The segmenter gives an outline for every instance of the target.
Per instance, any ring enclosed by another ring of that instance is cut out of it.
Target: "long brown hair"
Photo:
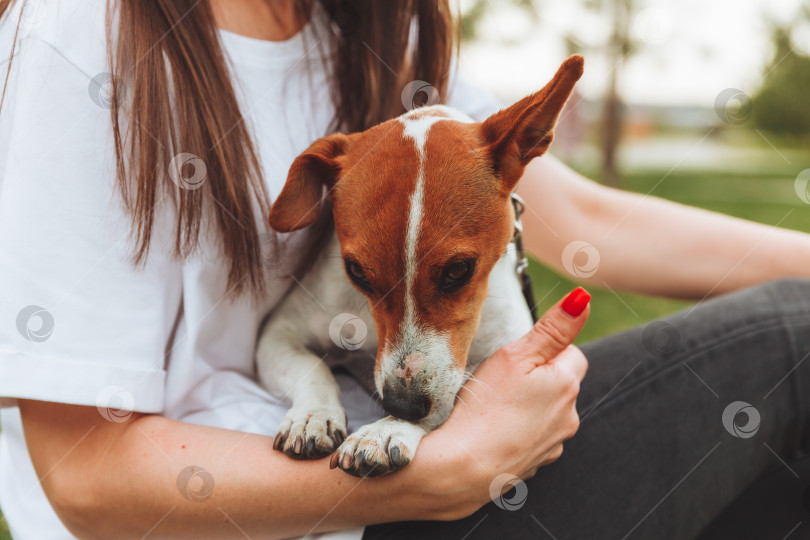
[[[185,258],[196,250],[206,216],[220,237],[229,269],[227,283],[229,293],[260,292],[264,286],[260,240],[256,219],[264,219],[269,209],[269,197],[263,181],[257,155],[239,109],[215,25],[213,13],[207,0],[178,0],[108,1],[107,32],[111,87],[109,103],[115,144],[117,184],[132,220],[136,264],[147,259],[153,230],[155,209],[165,197],[174,201],[176,212],[174,247],[175,255]],[[334,32],[332,62],[328,67],[335,113],[332,129],[348,132],[359,131],[404,112],[401,94],[406,84],[416,80],[428,82],[444,97],[454,42],[453,21],[447,0],[319,0]],[[189,169],[204,168],[205,182],[190,186],[178,181]],[[296,12],[305,17],[311,10],[311,0],[296,0]],[[14,0],[0,0],[0,17]]]

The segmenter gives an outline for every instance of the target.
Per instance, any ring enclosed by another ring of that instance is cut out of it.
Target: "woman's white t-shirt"
[[[184,262],[172,256],[174,222],[170,204],[162,200],[155,211],[155,231],[148,260],[143,267],[133,266],[130,221],[115,187],[113,140],[106,92],[109,79],[105,35],[105,3],[94,0],[30,0],[21,20],[19,0],[0,24],[0,52],[9,55],[17,20],[21,26],[0,119],[0,418],[0,505],[15,538],[72,538],[49,506],[29,458],[15,401],[16,397],[97,407],[110,422],[124,420],[128,410],[155,413],[187,422],[273,436],[288,406],[268,394],[255,382],[253,352],[260,321],[289,288],[297,285],[286,275],[309,250],[312,240],[307,230],[275,238],[265,229],[269,282],[268,295],[257,303],[227,297],[226,267],[218,241],[205,236],[199,254]],[[271,197],[280,192],[290,164],[310,143],[327,132],[333,113],[322,62],[330,29],[317,7],[309,24],[288,42],[265,42],[222,31],[219,35],[229,60],[242,111],[256,147]],[[338,377],[352,430],[383,415],[378,405],[350,379]],[[498,102],[460,81],[452,81],[450,104],[479,119],[498,109]],[[359,539],[363,528],[322,536]],[[8,60],[0,64],[4,76]]]

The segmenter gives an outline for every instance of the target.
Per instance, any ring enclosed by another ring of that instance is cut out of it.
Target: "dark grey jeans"
[[[507,510],[491,502],[467,519],[451,522],[404,522],[367,527],[363,540],[392,539],[623,539],[692,539],[759,476],[805,454],[810,446],[810,345],[810,280],[779,280],[701,303],[696,307],[649,324],[586,344],[582,348],[591,363],[578,402],[582,425],[576,436],[565,444],[563,456],[526,483],[525,496],[514,489],[504,497],[518,510]],[[783,537],[795,523],[775,524]]]

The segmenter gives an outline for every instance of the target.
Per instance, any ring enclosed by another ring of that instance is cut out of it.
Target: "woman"
[[[704,303],[664,323],[680,343],[661,349],[640,328],[578,349],[570,345],[588,314],[571,317],[555,306],[527,337],[497,352],[479,369],[446,425],[425,438],[414,461],[401,473],[361,481],[328,469],[324,461],[294,461],[270,448],[285,407],[254,382],[252,350],[260,320],[292,285],[290,273],[309,255],[316,232],[277,237],[265,229],[264,218],[293,158],[314,139],[334,129],[357,131],[402,112],[401,90],[410,80],[429,80],[449,103],[480,119],[498,106],[448,73],[451,65],[450,15],[446,2],[239,0],[115,2],[109,13],[90,0],[38,3],[3,2],[2,43],[13,51],[0,118],[0,239],[2,443],[0,447],[0,503],[14,535],[21,537],[286,537],[342,530],[334,538],[541,536],[599,538],[628,535],[682,538],[693,536],[774,459],[762,442],[785,458],[808,447],[798,434],[810,408],[799,396],[806,390],[810,286],[804,280],[780,281]],[[695,298],[741,290],[773,279],[810,274],[810,238],[597,186],[547,156],[530,164],[521,185],[527,203],[525,246],[542,261],[561,269],[561,249],[576,239],[598,244],[602,263],[590,283],[646,293]],[[720,420],[726,404],[739,399],[754,403],[763,419],[756,439],[733,439]],[[380,414],[373,401],[348,379],[341,379],[351,429]],[[527,501],[498,498],[516,477],[526,479]]]

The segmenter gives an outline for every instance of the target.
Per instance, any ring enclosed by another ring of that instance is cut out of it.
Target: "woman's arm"
[[[141,538],[151,531],[152,537],[191,538],[244,538],[240,529],[253,538],[282,538],[365,523],[452,515],[459,509],[440,496],[449,473],[455,466],[444,455],[416,460],[400,474],[364,482],[338,471],[329,471],[327,460],[295,461],[272,449],[271,438],[179,422],[154,415],[134,415],[123,423],[109,422],[94,408],[24,400],[20,404],[28,448],[46,494],[65,525],[80,538]],[[177,479],[187,466],[206,470],[189,481],[190,494],[197,492],[199,503],[184,497]],[[203,475],[211,475],[213,490],[203,485]],[[419,452],[429,453],[431,448],[428,443]]]
[[[567,275],[562,258],[563,249],[573,241],[583,241],[593,245],[599,253],[599,267],[593,275],[580,281],[598,286],[635,292],[681,298],[699,299],[782,277],[810,277],[810,235],[755,223],[663,200],[659,198],[612,189],[586,179],[552,156],[547,155],[530,163],[517,190],[526,202],[528,209],[523,216],[525,227],[524,241],[527,250],[544,263]]]
[[[328,468],[328,460],[294,460],[272,449],[271,438],[173,421],[159,416],[135,414],[121,423],[107,421],[96,408],[19,399],[27,447],[46,496],[65,525],[79,538],[208,538],[281,538],[381,522],[420,519],[457,519],[470,514],[489,501],[489,486],[496,474],[507,473],[527,479],[540,466],[554,461],[562,453],[562,442],[575,434],[579,421],[574,403],[588,364],[581,352],[570,344],[584,325],[589,309],[572,318],[557,303],[525,337],[491,355],[460,394],[461,399],[446,424],[423,439],[413,461],[401,471],[388,476],[362,480]]]

